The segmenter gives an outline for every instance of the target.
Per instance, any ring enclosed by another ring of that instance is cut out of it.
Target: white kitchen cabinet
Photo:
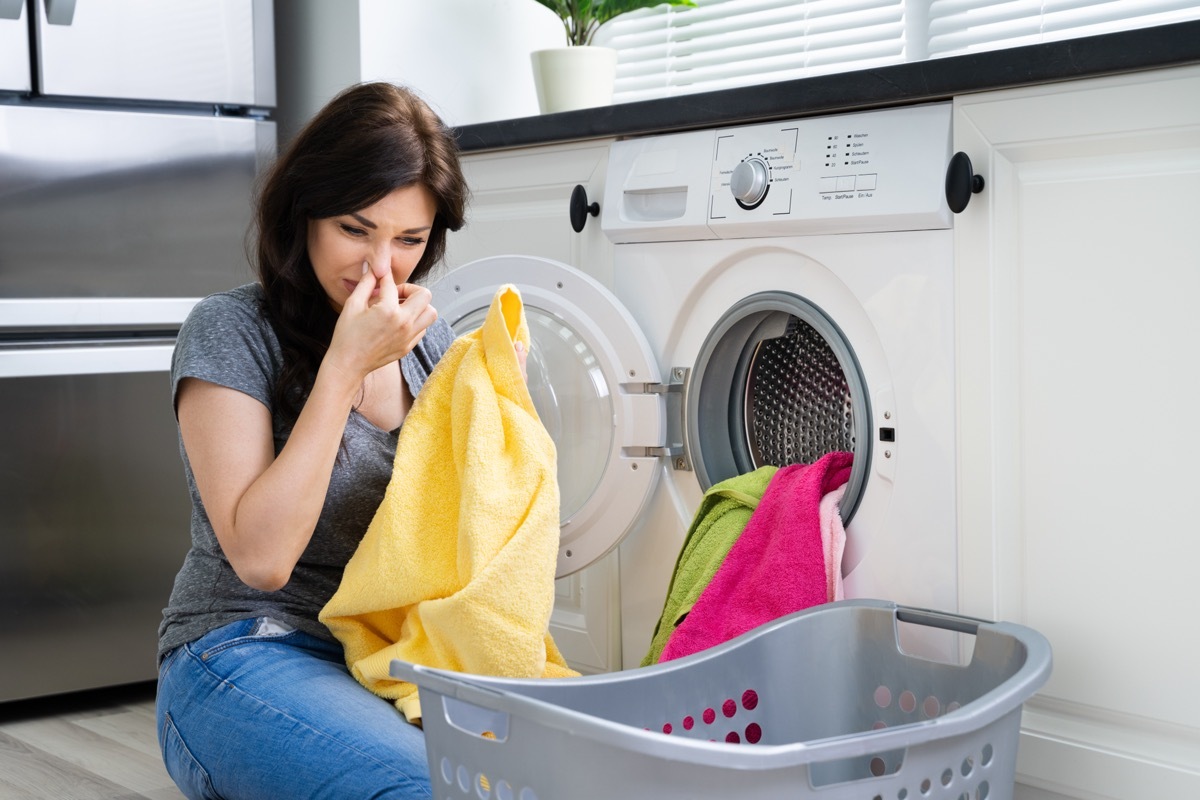
[[[449,269],[487,256],[528,255],[544,257],[576,267],[610,287],[612,282],[612,245],[602,233],[598,218],[588,215],[582,232],[576,234],[569,222],[569,202],[575,185],[584,185],[589,204],[602,198],[610,139],[587,142],[465,154],[463,164],[471,195],[465,228],[448,236],[446,265]],[[575,668],[587,674],[621,669],[620,592],[617,552],[613,552],[583,571],[557,581],[555,609],[551,621],[551,632],[564,657]]]
[[[583,185],[589,204],[602,200],[610,139],[464,154],[464,170],[471,193],[466,227],[448,238],[447,263],[451,268],[486,256],[519,254],[545,257],[574,266],[611,288],[613,246],[601,230],[598,217],[588,215],[582,232],[576,233],[569,223],[569,205],[574,186]]]
[[[1189,420],[1200,390],[1200,200],[1200,68],[1193,66],[956,98],[954,142],[987,181],[956,221],[957,367],[959,376],[960,578],[963,612],[1024,623],[1044,633],[1054,646],[1055,668],[1048,685],[1026,705],[1018,766],[1018,798],[1150,799],[1200,797],[1200,586],[1200,521],[1194,501],[1200,477]]]

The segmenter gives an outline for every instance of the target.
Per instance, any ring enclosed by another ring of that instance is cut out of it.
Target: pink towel
[[[759,625],[802,609],[828,602],[829,590],[825,551],[821,530],[820,507],[823,498],[848,480],[853,454],[833,451],[811,465],[796,464],[777,471],[745,529],[685,619],[673,633],[660,657],[660,663],[701,651],[741,635]]]

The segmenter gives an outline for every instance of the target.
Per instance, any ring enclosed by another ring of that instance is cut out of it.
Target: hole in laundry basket
[[[671,734],[673,731],[673,726],[669,723],[664,723],[662,727],[663,734]]]
[[[906,713],[910,713],[914,711],[917,703],[915,694],[909,690],[904,690],[899,697],[899,707]]]
[[[976,800],[985,800],[988,798],[990,791],[990,787],[987,781],[982,781],[976,791]]]
[[[908,796],[907,788],[901,788],[897,794],[897,800],[906,800]]]
[[[514,800],[513,790],[511,786],[507,781],[502,779],[503,780],[498,781],[496,787],[496,794],[497,800]]]
[[[941,776],[941,782],[943,786],[949,786],[953,778],[953,770],[947,767],[943,772]]]
[[[931,779],[926,778],[921,782],[920,787],[920,791],[922,795],[929,795],[932,785]]]
[[[683,719],[682,724],[684,729],[690,731],[695,726],[695,721],[693,717],[689,715]]]
[[[982,750],[982,758],[981,763],[984,767],[990,765],[994,755],[994,751],[992,745],[988,744],[985,744]]]
[[[967,792],[964,792],[959,795],[958,800],[972,800]]]
[[[930,696],[923,701],[923,710],[926,717],[931,718],[937,717],[940,711],[940,702],[936,697]]]
[[[752,710],[757,707],[759,700],[757,692],[752,689],[747,689],[742,695],[742,707],[747,710]]]
[[[892,695],[889,688],[881,685],[874,691],[874,701],[879,708],[883,709],[889,707],[892,701]]]
[[[707,724],[712,724],[715,720],[716,714],[713,708],[708,708],[704,710],[702,715],[703,721]]]
[[[722,711],[725,717],[732,718],[737,711],[737,703],[731,698],[726,700],[725,700],[722,706]]]
[[[882,721],[877,721],[873,723],[872,728],[874,730],[880,730],[886,728],[887,726],[886,722]]]
[[[523,787],[519,794],[519,800],[538,800],[538,797],[534,790],[530,787]]]
[[[870,769],[872,776],[878,777],[884,775],[886,771],[886,762],[880,757],[876,756],[870,760]]]
[[[476,794],[480,800],[489,800],[491,792],[490,783],[485,775],[481,773],[476,776],[475,785],[475,790]]]
[[[469,791],[470,785],[470,776],[466,766],[460,765],[457,770],[457,782],[461,791],[465,793]]]
[[[963,760],[961,767],[961,772],[964,777],[969,776],[973,770],[973,760],[970,756]]]
[[[961,707],[961,703],[957,701],[952,701],[947,705],[946,710],[946,714],[951,713],[955,711]]]
[[[750,723],[745,730],[745,735],[747,743],[756,744],[761,740],[762,734],[761,727],[756,723]]]
[[[447,757],[442,757],[440,761],[440,772],[445,783],[450,784],[453,780],[453,767],[450,761]]]
[[[725,740],[728,743],[740,743],[741,740],[739,735],[737,732],[731,731],[726,735]]]

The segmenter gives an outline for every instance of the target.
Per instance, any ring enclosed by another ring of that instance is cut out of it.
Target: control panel
[[[951,103],[935,103],[631,138],[612,143],[601,218],[603,230],[614,243],[692,240],[937,229],[950,228],[952,216],[945,197],[946,172],[952,155]]]
[[[950,108],[947,103],[795,120],[714,131],[714,150],[709,191],[708,223],[718,235],[766,235],[768,228],[782,232],[806,232],[827,222],[837,231],[949,227],[950,215],[944,200],[945,171],[951,154]]]

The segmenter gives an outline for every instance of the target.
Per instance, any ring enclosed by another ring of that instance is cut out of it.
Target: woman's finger
[[[376,284],[376,280],[374,274],[370,271],[368,263],[364,261],[362,277],[352,292],[344,305],[343,310],[347,307],[352,307],[356,309],[364,308],[368,304],[371,294],[375,288]]]
[[[399,301],[399,296],[398,289],[390,269],[386,269],[379,281],[379,301],[388,303],[395,306]]]

